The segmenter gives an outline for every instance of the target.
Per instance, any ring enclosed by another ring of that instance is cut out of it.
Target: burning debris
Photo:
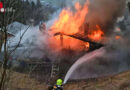
[[[50,26],[49,30],[49,34],[52,34],[52,36],[49,40],[50,46],[50,48],[56,49],[67,48],[71,49],[75,51],[82,51],[86,48],[83,47],[86,47],[86,42],[89,43],[90,48],[91,48],[91,44],[94,44],[99,46],[98,48],[104,44],[106,43],[105,37],[108,35],[112,34],[114,30],[113,29],[115,28],[113,28],[118,16],[121,16],[123,12],[125,5],[125,4],[124,0],[120,0],[118,3],[117,0],[112,0],[108,1],[102,0],[94,1],[96,0],[91,1],[87,0],[80,0],[77,2],[76,0],[72,3],[74,3],[74,7],[72,10],[71,7],[64,8],[59,15],[59,18]],[[120,7],[121,9],[120,10],[116,8],[120,5],[121,5]],[[114,38],[119,39],[119,35]],[[113,6],[114,9],[109,8]],[[87,46],[86,50],[88,48]],[[115,5],[112,4],[114,3]],[[83,3],[84,1],[84,5]],[[54,38],[53,36],[54,34]]]
[[[81,6],[79,2],[75,3],[75,9],[74,13],[70,8],[63,9],[60,14],[58,20],[56,20],[52,26],[50,28],[50,32],[48,33],[53,34],[54,34],[54,38],[53,36],[50,40],[50,44],[51,43],[53,43],[53,47],[54,47],[54,46],[58,48],[58,47],[65,48],[69,48],[76,51],[83,51],[85,48],[85,46],[87,50],[90,45],[91,48],[91,44],[99,45],[99,47],[103,45],[102,44],[98,44],[103,39],[104,33],[103,31],[97,23],[94,27],[93,27],[89,25],[89,24],[86,20],[87,14],[88,16],[89,8],[89,4],[90,4],[88,0],[86,0],[86,4],[85,2],[84,6]],[[52,42],[57,42],[55,43]],[[86,44],[87,41],[87,46]],[[98,43],[96,43],[97,41]]]

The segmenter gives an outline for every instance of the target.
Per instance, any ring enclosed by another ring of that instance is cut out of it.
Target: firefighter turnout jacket
[[[63,90],[63,86],[61,85],[55,85],[54,87],[53,85],[53,90]]]

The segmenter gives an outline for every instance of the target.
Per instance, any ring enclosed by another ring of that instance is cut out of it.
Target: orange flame
[[[88,3],[85,4],[83,8],[82,9],[79,3],[77,3],[75,4],[76,12],[76,13],[71,12],[69,9],[65,10],[67,9],[63,9],[59,16],[59,18],[51,27],[51,28],[53,31],[54,32],[62,32],[68,34],[73,34],[78,33],[80,26],[83,25],[83,24],[85,20],[85,18],[88,12]]]
[[[95,30],[92,32],[90,32],[92,33],[87,36],[92,40],[97,41],[101,40],[101,39],[104,34],[100,27],[98,26],[100,25],[96,25],[97,30]]]
[[[76,34],[80,32],[82,32],[81,27],[81,26],[85,24],[86,18],[87,13],[88,15],[88,10],[89,2],[90,1],[86,0],[86,2],[83,7],[77,2],[75,5],[75,12],[73,12],[69,9],[63,9],[60,14],[58,20],[54,22],[54,24],[50,27],[51,31],[51,33],[58,33],[58,32],[70,35]],[[63,35],[60,35],[56,36],[51,38],[53,39],[50,39],[51,44],[52,43],[54,42],[53,47],[53,49],[55,45],[58,48],[62,46],[63,48],[67,48],[68,47],[72,49],[79,50],[81,50],[85,48],[83,47],[89,48],[90,46],[89,42],[86,42],[88,43],[82,41],[68,36]],[[99,26],[100,25],[96,25],[97,30],[92,30],[92,32],[88,33],[86,37],[90,38],[91,39],[96,41],[101,39],[104,34]]]

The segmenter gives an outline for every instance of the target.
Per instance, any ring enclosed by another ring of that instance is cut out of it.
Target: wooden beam
[[[85,37],[83,37],[80,35],[75,35],[77,34],[73,35],[70,35],[62,33],[62,35],[68,36],[74,38],[85,42],[89,42],[90,44],[95,45],[100,47],[105,46],[103,44],[92,41],[89,39]],[[61,33],[59,32],[57,33],[55,33],[54,36],[61,35]]]

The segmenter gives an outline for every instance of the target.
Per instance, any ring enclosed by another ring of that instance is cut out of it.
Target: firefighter
[[[57,84],[53,86],[53,90],[63,90],[62,79],[58,79],[56,83]]]

